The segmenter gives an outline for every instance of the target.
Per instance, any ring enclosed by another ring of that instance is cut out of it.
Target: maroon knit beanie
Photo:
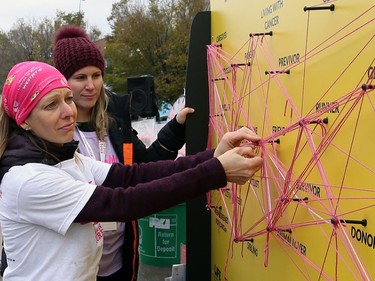
[[[81,27],[70,25],[61,28],[55,33],[54,44],[53,59],[55,67],[68,79],[79,69],[89,66],[96,66],[101,70],[104,77],[105,63],[103,55],[96,45],[91,41],[85,31]]]

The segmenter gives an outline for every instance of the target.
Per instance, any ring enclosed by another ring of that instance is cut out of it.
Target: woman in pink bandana
[[[72,280],[87,281],[96,279],[103,241],[103,228],[98,221],[105,222],[134,220],[173,206],[217,188],[225,187],[228,181],[243,184],[261,167],[262,161],[254,152],[252,143],[259,142],[259,137],[245,127],[236,132],[226,134],[216,149],[181,158],[175,161],[167,160],[139,165],[125,166],[119,163],[112,164],[101,162],[77,153],[77,143],[73,139],[77,112],[73,99],[73,94],[63,75],[54,68],[46,64],[38,62],[23,62],[13,67],[9,73],[2,92],[2,104],[0,108],[0,198],[0,219],[8,265],[4,273],[3,281],[34,280]],[[247,141],[250,145],[238,147],[243,141]]]

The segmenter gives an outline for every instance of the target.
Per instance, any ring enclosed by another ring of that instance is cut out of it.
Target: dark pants
[[[97,281],[126,281],[127,279],[125,273],[124,267],[121,268],[121,269],[111,275],[103,277],[104,276],[97,276]]]

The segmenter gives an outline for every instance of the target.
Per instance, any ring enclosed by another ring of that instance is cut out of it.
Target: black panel
[[[208,79],[206,46],[210,44],[211,30],[211,15],[209,11],[205,11],[197,14],[192,23],[190,38],[186,83],[186,106],[195,108],[195,113],[188,117],[186,125],[187,140],[186,145],[186,154],[193,154],[205,150],[207,146],[209,113],[208,86]],[[206,208],[206,196],[202,196],[186,203],[186,214],[187,226],[186,230],[187,248],[187,269],[186,276],[188,281],[206,281],[211,280],[211,217],[210,212]]]

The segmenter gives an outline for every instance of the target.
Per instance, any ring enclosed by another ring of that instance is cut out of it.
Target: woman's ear
[[[31,130],[31,128],[27,122],[28,121],[24,121],[24,122],[20,124],[21,128],[22,128],[27,131],[30,130]]]

